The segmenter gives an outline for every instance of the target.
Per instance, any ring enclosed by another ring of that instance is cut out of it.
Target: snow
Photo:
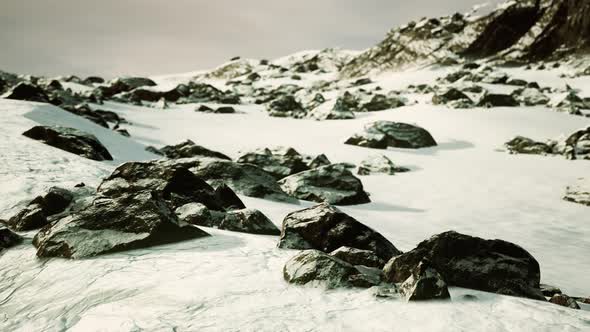
[[[361,177],[373,203],[340,208],[380,232],[404,252],[432,235],[452,229],[467,234],[510,241],[527,249],[540,263],[543,283],[554,284],[571,296],[590,296],[590,258],[590,226],[588,222],[589,207],[561,200],[567,186],[588,175],[589,161],[571,161],[561,157],[514,155],[501,151],[503,143],[519,134],[540,140],[564,135],[589,124],[590,120],[539,107],[454,110],[422,103],[387,111],[358,114],[354,120],[318,121],[267,117],[261,106],[237,106],[238,114],[210,114],[194,112],[195,105],[173,105],[167,110],[108,103],[100,108],[116,111],[131,122],[129,139],[57,108],[41,104],[0,100],[0,198],[0,218],[10,217],[18,207],[52,185],[71,186],[80,182],[95,186],[121,162],[156,158],[143,150],[146,145],[163,146],[189,139],[235,158],[243,151],[276,146],[290,146],[304,154],[326,154],[331,161],[359,163],[377,151],[343,144],[346,139],[372,121],[387,120],[414,123],[429,130],[440,145],[420,150],[391,149],[379,152],[412,172]],[[407,303],[401,300],[374,298],[372,290],[326,290],[322,288],[290,285],[283,280],[283,266],[297,251],[277,249],[278,238],[206,229],[213,237],[82,260],[37,259],[28,233],[26,243],[0,253],[0,331],[387,331],[393,329],[403,331],[587,331],[590,327],[590,314],[547,303],[451,287],[452,302]],[[112,162],[94,162],[23,137],[21,133],[37,124],[70,126],[95,134],[116,159]],[[397,74],[388,73],[374,78],[385,89],[398,89],[413,83],[429,83],[449,69],[417,69]],[[313,204],[306,202],[296,205],[240,196],[248,207],[260,209],[279,227],[286,214]],[[566,81],[553,72],[521,71],[517,77],[563,88]],[[194,76],[194,74],[163,77],[157,83],[171,85]],[[590,91],[588,79],[567,80],[587,95]],[[474,301],[461,298],[467,293],[479,297]]]

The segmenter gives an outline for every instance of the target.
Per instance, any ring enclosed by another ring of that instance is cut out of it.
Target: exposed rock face
[[[22,82],[15,85],[12,89],[2,96],[4,98],[9,99],[29,101],[46,103],[49,102],[49,98],[43,89],[31,83]]]
[[[282,117],[303,118],[307,115],[307,111],[303,107],[293,96],[289,95],[284,96],[280,97],[271,102],[268,108],[268,112],[270,116],[278,117]]]
[[[487,93],[481,100],[480,98],[478,105],[485,107],[511,107],[520,106],[519,102],[512,96],[507,94]]]
[[[98,189],[99,194],[109,197],[117,197],[123,195],[129,195],[135,192],[147,190],[161,193],[162,199],[167,200],[173,209],[188,203],[201,203],[213,210],[224,211],[226,205],[233,205],[235,200],[230,194],[218,195],[214,189],[202,179],[188,170],[183,164],[177,164],[172,161],[152,161],[148,162],[129,162],[120,166],[108,177],[102,182]],[[227,202],[222,201],[226,197],[230,197],[231,201]]]
[[[296,202],[296,200],[286,194],[281,188],[273,176],[255,165],[235,163],[235,162],[216,159],[202,159],[190,170],[214,186],[218,186],[224,183],[234,190],[247,196],[262,198],[288,202]]]
[[[303,285],[315,281],[320,281],[325,283],[328,288],[347,287],[351,287],[350,278],[358,272],[354,266],[334,257],[317,250],[305,250],[292,258],[284,265],[283,274],[285,280],[290,283]]]
[[[407,168],[397,167],[394,164],[390,159],[383,155],[373,155],[362,161],[357,171],[358,175],[365,175],[380,174],[393,175],[398,172],[404,172],[409,171]]]
[[[400,291],[407,301],[438,300],[443,300],[450,299],[450,295],[446,283],[442,277],[431,265],[428,261],[421,261],[415,268],[410,276],[400,285]]]
[[[280,235],[280,230],[273,224],[271,220],[258,210],[254,209],[244,209],[240,210],[228,211],[217,228],[232,231],[265,235]]]
[[[43,227],[49,223],[48,217],[65,211],[73,201],[74,197],[73,193],[66,189],[55,187],[51,187],[45,196],[38,196],[33,200],[22,210],[10,219],[7,224],[13,229],[19,231],[26,231],[36,229]]]
[[[313,207],[290,213],[284,219],[281,231],[281,238],[277,247],[287,249],[316,249],[325,252],[331,252],[342,247],[349,247],[373,252],[380,260],[387,260],[401,253],[393,244],[380,234],[329,204],[324,203]]]
[[[113,159],[109,152],[95,136],[86,133],[73,128],[44,126],[36,126],[31,129],[23,133],[24,136],[41,141],[46,144],[78,155],[90,159],[100,161]]]
[[[244,154],[237,159],[237,163],[244,163],[256,165],[272,175],[278,180],[290,175],[311,169],[305,162],[303,156],[293,148],[286,148],[270,149],[266,148]]]
[[[579,179],[577,183],[573,185],[567,187],[565,197],[564,195],[564,200],[585,205],[590,206],[590,177],[585,179]]]
[[[0,251],[15,246],[19,244],[23,241],[22,237],[8,229],[7,228],[0,225]]]
[[[340,259],[348,263],[356,266],[359,265],[370,267],[379,268],[383,268],[385,261],[377,256],[373,251],[369,250],[365,250],[344,246],[331,252],[330,255]]]
[[[187,140],[176,145],[169,145],[162,148],[160,150],[167,157],[173,159],[187,158],[198,157],[206,157],[222,159],[227,160],[231,160],[231,158],[222,153],[216,151],[210,150],[202,146],[195,144],[192,140]]]
[[[364,132],[355,135],[348,139],[345,144],[355,145],[363,147],[382,149],[386,149],[387,147],[415,149],[427,147],[436,146],[437,143],[428,131],[418,126],[402,123],[387,121],[376,121],[366,126]]]
[[[542,142],[538,142],[526,137],[518,136],[504,144],[510,153],[531,154],[548,154],[552,152],[552,148],[547,144]]]
[[[344,165],[336,164],[332,164],[292,175],[279,181],[281,188],[290,195],[299,199],[317,202],[325,202],[337,205],[347,205],[362,204],[370,202],[368,195],[364,190],[362,182],[351,173]]]
[[[554,294],[549,301],[551,303],[566,307],[573,309],[580,309],[580,307],[575,299],[572,298],[564,294]]]
[[[113,252],[174,242],[206,236],[205,232],[195,227],[181,225],[176,216],[161,197],[149,191],[141,191],[133,194],[95,200],[93,204],[42,229],[35,237],[33,243],[38,248],[37,256],[45,257],[83,258]]]
[[[403,282],[409,277],[421,261],[427,259],[449,285],[475,289],[502,294],[545,300],[539,288],[540,276],[539,264],[526,250],[512,243],[500,240],[486,240],[457,233],[453,231],[442,233],[422,242],[413,250],[393,258],[386,265],[384,269],[385,277],[388,282]]]

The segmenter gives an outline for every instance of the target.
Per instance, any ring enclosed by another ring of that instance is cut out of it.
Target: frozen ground
[[[589,161],[568,161],[561,157],[517,156],[498,151],[504,142],[518,134],[541,140],[553,138],[590,124],[587,118],[568,115],[540,107],[455,110],[421,103],[400,109],[359,115],[356,120],[322,121],[269,118],[259,106],[238,106],[239,114],[205,114],[193,112],[194,104],[163,110],[110,103],[102,107],[117,111],[134,124],[127,127],[133,138],[128,139],[61,110],[39,104],[0,100],[0,217],[9,217],[20,205],[53,184],[67,186],[82,182],[94,186],[120,162],[154,158],[143,150],[144,146],[172,144],[187,139],[237,158],[239,151],[278,145],[292,146],[302,153],[324,153],[334,162],[344,161],[357,163],[371,154],[384,153],[397,164],[410,167],[412,172],[389,176],[361,177],[373,203],[341,209],[382,233],[402,250],[408,250],[427,237],[450,229],[487,238],[500,238],[519,244],[531,252],[541,264],[542,282],[557,285],[570,295],[590,296],[590,208],[561,200],[566,187],[580,177],[590,176]],[[0,255],[0,331],[425,331],[590,331],[590,313],[533,301],[456,288],[451,290],[454,302],[415,304],[373,298],[370,290],[325,291],[321,288],[288,286],[282,279],[282,265],[294,252],[276,249],[277,238],[211,230],[214,237],[79,261],[37,259],[29,241]],[[438,147],[413,151],[396,149],[381,151],[343,145],[344,140],[370,122],[381,119],[415,123],[429,130],[438,142]],[[96,134],[117,159],[112,164],[90,161],[35,142],[19,134],[38,123],[71,126]],[[293,205],[242,197],[247,206],[260,209],[279,225],[286,214],[309,204]],[[380,77],[380,85],[389,88],[405,87],[410,83],[424,83],[436,76],[429,70]],[[526,77],[540,74],[522,71],[518,78],[537,79],[544,85],[564,86],[565,81],[550,72],[544,77]],[[590,82],[578,79],[568,83],[590,95]],[[477,294],[479,301],[462,300],[462,294]],[[166,77],[166,82],[176,82],[185,78]]]

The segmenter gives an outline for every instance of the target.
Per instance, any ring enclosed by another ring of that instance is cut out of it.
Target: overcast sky
[[[273,58],[300,50],[333,47],[364,49],[377,43],[390,28],[424,16],[436,16],[465,11],[484,0],[413,0],[409,1],[377,0],[178,0],[0,0],[0,70],[41,75],[75,74],[82,75],[98,74],[107,77],[124,74],[147,75],[182,72],[213,67],[234,56],[258,58]]]

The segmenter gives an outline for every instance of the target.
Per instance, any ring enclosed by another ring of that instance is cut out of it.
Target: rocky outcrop
[[[19,83],[3,95],[0,97],[7,99],[21,100],[28,101],[47,103],[49,102],[49,98],[43,89],[34,84],[25,82]]]
[[[128,195],[122,195],[115,198],[99,198],[84,209],[43,228],[35,237],[33,243],[38,248],[37,255],[43,257],[83,258],[119,251],[145,247],[207,236],[208,234],[194,226],[182,225],[164,199],[156,193],[148,191],[138,191]]]
[[[22,237],[7,228],[0,225],[0,251],[10,248],[19,244],[22,243],[23,239]]]
[[[412,272],[410,276],[399,287],[401,293],[407,301],[441,300],[446,300],[451,298],[446,283],[440,274],[431,265],[427,260],[419,263]]]
[[[211,227],[223,230],[263,235],[280,235],[280,230],[273,224],[271,220],[258,210],[254,209],[245,209],[230,210],[225,212],[221,211],[213,211],[208,209],[205,205],[198,203],[190,203],[176,209],[175,211],[181,221],[190,224],[198,226]]]
[[[319,205],[288,214],[283,221],[281,232],[281,236],[278,247],[285,249],[316,249],[328,253],[343,247],[372,251],[380,259],[386,261],[392,257],[402,253],[382,235],[348,215],[328,204],[324,203]]]
[[[403,167],[397,167],[390,159],[383,155],[374,155],[369,157],[362,161],[358,168],[357,173],[359,175],[367,175],[380,174],[393,175],[399,172],[406,172],[410,170]]]
[[[422,242],[413,250],[393,258],[385,265],[384,272],[386,281],[395,283],[404,281],[410,277],[421,261],[428,260],[433,268],[437,270],[449,285],[509,295],[545,300],[540,290],[540,271],[539,264],[532,255],[522,248],[512,243],[501,240],[486,240],[450,231],[442,233]]]
[[[256,165],[275,177],[278,180],[291,175],[311,169],[306,163],[303,156],[293,148],[277,148],[273,149],[265,148],[243,154],[237,160],[238,163],[243,163]]]
[[[8,220],[7,225],[16,231],[25,231],[37,229],[43,227],[49,223],[48,217],[62,212],[66,210],[74,200],[74,194],[66,189],[52,186],[44,196],[39,196],[32,200],[24,209]]]
[[[428,131],[418,126],[403,123],[387,121],[377,121],[367,125],[364,132],[354,135],[347,140],[344,144],[354,145],[371,148],[382,149],[389,147],[415,149],[436,146],[437,143]]]
[[[109,160],[114,160],[108,151],[96,137],[73,128],[60,127],[56,126],[36,126],[23,133],[23,135],[32,139],[40,141],[46,144],[77,155],[90,159],[98,161]]]
[[[187,140],[175,145],[169,145],[159,149],[166,157],[173,159],[187,158],[200,157],[207,157],[227,160],[231,160],[231,158],[222,153],[208,149],[204,147],[197,144],[191,140]]]
[[[362,204],[370,202],[368,195],[364,190],[362,182],[351,173],[344,165],[337,164],[333,164],[301,172],[282,179],[279,183],[282,189],[288,194],[298,199],[316,202],[325,202],[337,205],[347,205]]]
[[[269,116],[278,117],[304,118],[307,114],[307,111],[303,107],[293,96],[289,95],[285,95],[274,100],[269,104],[268,108],[268,112]]]

